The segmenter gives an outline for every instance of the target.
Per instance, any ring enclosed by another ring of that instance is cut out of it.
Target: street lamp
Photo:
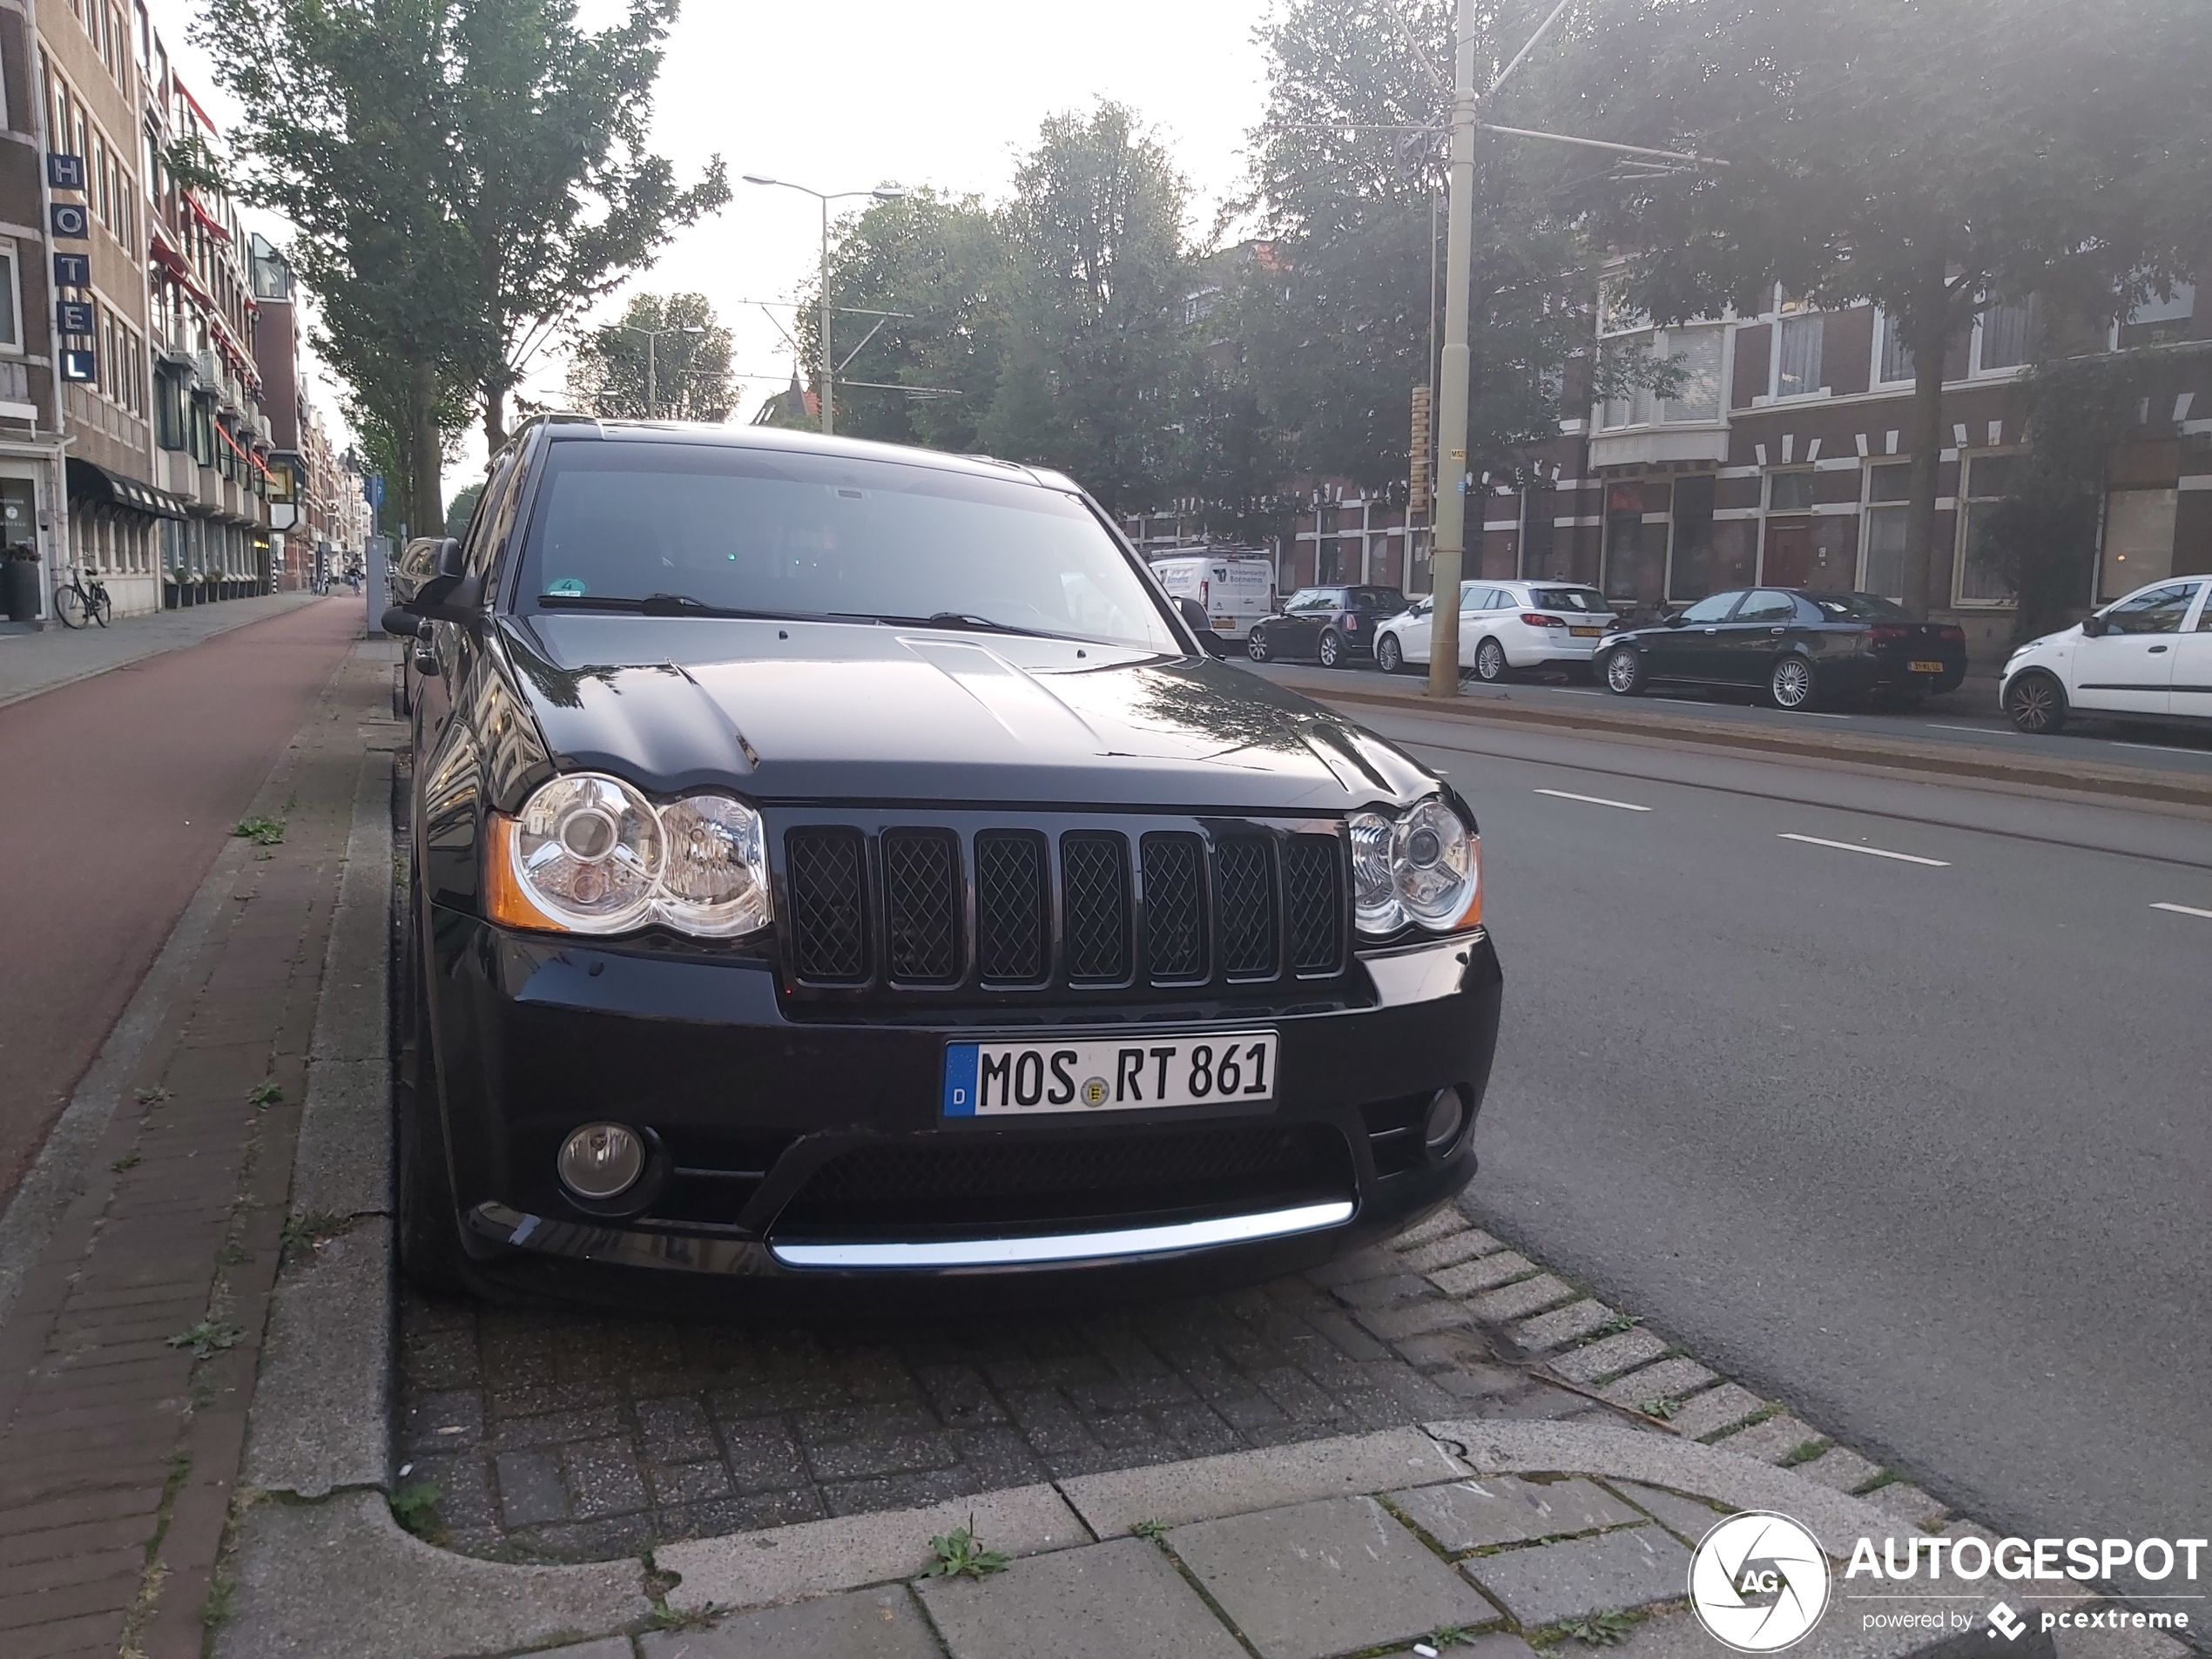
[[[675,334],[700,335],[707,332],[705,325],[684,325],[674,327],[655,330],[623,321],[619,326],[626,330],[644,334],[648,340],[647,419],[658,419],[657,388],[657,342],[658,338]]]
[[[752,185],[788,187],[816,198],[821,207],[819,327],[821,395],[820,408],[821,429],[826,435],[833,432],[833,359],[831,355],[831,310],[829,293],[829,202],[863,196],[885,202],[900,200],[909,193],[906,187],[888,180],[870,190],[825,193],[792,182],[761,175],[745,174],[743,180]]]

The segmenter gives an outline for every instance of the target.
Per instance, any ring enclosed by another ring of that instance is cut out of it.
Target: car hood
[[[1220,661],[1173,658],[1087,643],[857,624],[542,614],[502,624],[506,651],[558,766],[608,770],[662,793],[722,784],[761,801],[849,799],[1089,805],[1234,811],[1327,812],[1414,799],[1437,787],[1432,775],[1397,748],[1298,694]]]

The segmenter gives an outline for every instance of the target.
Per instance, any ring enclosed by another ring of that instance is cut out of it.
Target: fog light
[[[1442,1154],[1458,1139],[1466,1121],[1465,1108],[1459,1089],[1447,1087],[1438,1091],[1428,1108],[1423,1128],[1424,1142],[1432,1154]]]
[[[573,1195],[589,1201],[602,1202],[615,1198],[636,1184],[645,1169],[645,1150],[641,1136],[621,1124],[604,1123],[587,1125],[573,1132],[563,1143],[556,1163],[561,1182]]]

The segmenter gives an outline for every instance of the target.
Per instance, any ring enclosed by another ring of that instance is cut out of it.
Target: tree
[[[687,293],[662,296],[644,293],[632,297],[622,320],[591,329],[578,341],[572,354],[568,381],[569,397],[573,407],[603,416],[722,422],[727,419],[738,396],[731,374],[731,338],[703,294]]]
[[[1713,314],[1774,282],[1827,304],[1878,303],[1901,331],[1915,367],[1905,599],[1914,616],[1926,616],[1937,583],[1932,563],[1946,361],[1986,305],[2039,296],[2047,320],[2109,316],[2179,271],[2204,219],[2161,199],[2161,189],[2202,208],[2208,101],[2201,66],[2212,57],[2212,10],[2188,0],[1606,0],[1579,39],[1560,48],[1578,64],[1571,82],[1554,81],[1554,118],[1595,136],[1705,152],[1727,159],[1728,169],[1647,179],[1583,200],[1606,233],[1638,253],[1629,288],[1658,323]]]

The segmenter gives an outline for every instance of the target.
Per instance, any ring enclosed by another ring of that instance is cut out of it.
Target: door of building
[[[1812,583],[1815,556],[1811,518],[1768,519],[1761,581],[1772,587],[1794,588],[1807,586]]]

